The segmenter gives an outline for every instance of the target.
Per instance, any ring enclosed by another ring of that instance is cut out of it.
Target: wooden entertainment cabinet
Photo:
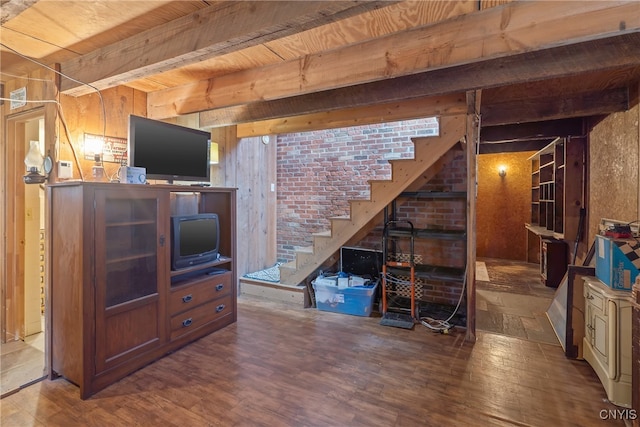
[[[49,284],[52,376],[62,376],[80,387],[80,397],[84,399],[166,354],[236,321],[236,189],[161,185],[147,185],[74,182],[47,186],[50,227],[50,277]],[[188,215],[197,213],[217,213],[220,221],[220,259],[175,272],[171,270],[170,215]]]

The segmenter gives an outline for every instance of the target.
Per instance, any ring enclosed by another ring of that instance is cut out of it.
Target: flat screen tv
[[[185,215],[177,215],[171,217],[171,266],[172,270],[178,270],[214,261],[219,258],[220,233],[219,220],[218,215],[213,213],[201,213],[203,214]]]
[[[137,116],[130,114],[129,119],[128,152],[128,160],[129,166],[146,168],[146,178],[154,180],[168,180],[171,184],[174,180],[181,181],[189,181],[210,182],[210,166],[209,162],[210,144],[210,132],[194,129]]]

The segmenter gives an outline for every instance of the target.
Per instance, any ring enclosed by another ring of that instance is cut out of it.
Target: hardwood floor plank
[[[420,325],[411,330],[381,326],[377,317],[359,317],[299,308],[243,296],[239,300],[238,322],[177,351],[134,373],[84,401],[80,400],[78,388],[63,379],[38,383],[1,400],[1,426],[42,425],[68,427],[73,425],[204,426],[450,426],[548,426],[598,425],[600,409],[613,409],[596,375],[586,362],[566,359],[560,346],[479,331],[475,344],[464,341],[464,329],[453,329],[449,335],[437,334]],[[607,425],[625,425],[621,420],[609,420]]]

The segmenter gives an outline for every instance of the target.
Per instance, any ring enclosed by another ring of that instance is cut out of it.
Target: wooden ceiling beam
[[[78,81],[64,79],[60,90],[65,94],[77,96],[93,92],[92,88],[78,82],[86,82],[99,89],[103,89],[125,84],[134,80],[263,43],[394,3],[386,1],[359,2],[355,1],[334,1],[270,2],[216,2],[211,6],[95,51],[62,63],[61,71]]]
[[[434,24],[351,45],[340,49],[305,56],[300,59],[193,83],[148,94],[147,110],[150,117],[160,119],[188,113],[287,97],[326,90],[490,60],[517,54],[640,32],[640,9],[635,1],[612,4],[608,2],[515,2],[485,10],[466,14]]]
[[[618,88],[564,96],[553,96],[538,98],[530,98],[495,104],[484,104],[481,109],[482,123],[487,126],[559,119],[565,118],[591,116],[624,111],[629,108],[629,92],[627,87]]]
[[[543,139],[541,140],[525,140],[509,142],[491,143],[481,143],[479,149],[479,154],[509,153],[514,152],[524,152],[529,151],[536,152],[542,149],[554,140],[552,139]]]
[[[465,94],[453,94],[386,104],[382,104],[312,114],[237,125],[237,137],[251,137],[265,135],[278,134],[363,125],[438,116],[458,115],[466,113]],[[205,127],[201,121],[200,127]]]
[[[483,122],[481,126],[480,135],[481,143],[506,143],[526,140],[527,141],[534,141],[539,140],[548,141],[557,137],[578,136],[584,134],[584,124],[582,118],[571,118],[567,119],[551,120],[541,122],[531,122],[525,123],[494,126],[486,126]]]
[[[259,101],[248,104],[200,112],[200,123],[206,127],[216,127],[365,106],[449,93],[457,93],[480,88],[491,88],[558,78],[602,70],[618,70],[610,84],[619,84],[626,79],[637,78],[626,71],[629,66],[640,64],[640,34],[636,33],[611,38],[511,56],[488,61],[348,87],[268,101]]]

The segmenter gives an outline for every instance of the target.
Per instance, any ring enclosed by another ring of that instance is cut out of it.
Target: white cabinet
[[[583,354],[584,358],[593,368],[604,386],[608,399],[617,406],[631,407],[632,345],[631,333],[632,327],[632,305],[629,292],[612,290],[595,277],[584,277],[585,317],[585,332]]]

